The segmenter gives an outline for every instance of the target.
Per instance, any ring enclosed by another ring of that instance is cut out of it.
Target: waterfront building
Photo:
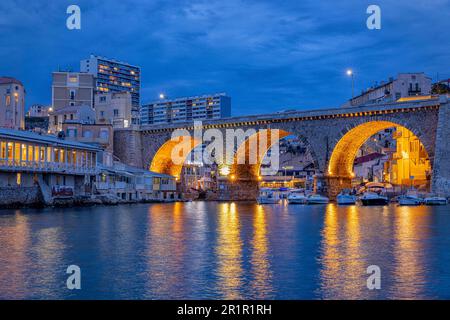
[[[131,65],[127,63],[95,55],[91,55],[88,59],[81,60],[80,65],[81,72],[86,72],[92,74],[95,78],[95,94],[124,92],[128,92],[131,94],[132,106],[132,124],[138,124],[139,120],[140,98],[140,67]]]
[[[36,204],[42,202],[51,203],[57,197],[71,197],[82,196],[90,193],[91,182],[97,173],[97,156],[98,148],[93,146],[72,141],[63,140],[53,136],[42,135],[30,132],[7,129],[0,129],[0,205],[5,205],[17,203],[28,204]]]
[[[176,182],[176,178],[169,175],[161,174],[138,168],[126,165],[116,161],[112,167],[103,166],[101,170],[96,182],[96,191],[100,194],[108,194],[116,197],[121,200],[130,201],[173,201],[179,199],[180,195],[177,191]]]
[[[97,155],[98,163],[104,165],[111,166],[113,162],[113,125],[107,124],[83,123],[67,120],[62,125],[62,132],[64,132],[65,139],[71,141],[75,141],[95,146],[100,150]]]
[[[0,77],[0,127],[14,129],[23,129],[25,125],[24,123],[25,103],[25,89],[22,83],[18,80],[11,77]]]
[[[132,98],[130,92],[123,92],[115,93],[109,92],[107,93],[99,93],[95,95],[95,101],[96,123],[103,124],[111,124],[115,128],[127,128],[131,125],[132,121]]]
[[[86,105],[80,105],[76,106],[69,106],[57,108],[49,113],[49,132],[55,134],[63,130],[63,124],[67,121],[76,122],[84,124],[91,124],[95,123],[95,111],[92,106]]]
[[[363,92],[359,95],[354,97],[344,104],[343,107],[356,106],[378,103],[395,102],[402,98],[422,96],[427,96],[431,94],[432,80],[422,72],[420,73],[399,73],[396,79],[391,78],[386,82],[382,81],[381,83],[371,87]]]
[[[183,122],[225,118],[231,116],[231,98],[224,93],[218,93],[220,94],[215,94],[199,96],[186,97],[171,99],[162,99],[145,104],[141,108],[141,125],[159,125]]]
[[[94,97],[94,79],[93,74],[76,72],[52,72],[52,104],[53,112],[58,111],[69,106],[86,106],[93,107]]]

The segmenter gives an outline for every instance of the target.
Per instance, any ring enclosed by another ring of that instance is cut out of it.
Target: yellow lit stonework
[[[160,147],[152,161],[150,167],[150,171],[171,175],[176,177],[180,177],[183,165],[184,162],[189,154],[194,148],[200,144],[200,141],[193,138],[189,136],[181,136],[177,139],[169,140],[164,145]]]
[[[370,137],[383,130],[394,127],[397,128],[394,137],[397,141],[397,151],[391,161],[392,165],[391,171],[392,171],[391,177],[387,177],[388,181],[394,184],[403,185],[410,185],[410,176],[414,176],[415,183],[425,182],[431,169],[427,153],[423,145],[415,135],[409,130],[394,123],[385,121],[372,121],[360,125],[350,130],[343,136],[334,149],[329,162],[328,171],[329,176],[353,178],[353,168],[354,160],[358,151],[361,147]]]

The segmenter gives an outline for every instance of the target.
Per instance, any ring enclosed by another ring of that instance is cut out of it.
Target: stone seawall
[[[0,187],[0,208],[12,208],[28,206],[44,206],[44,201],[39,186],[34,186],[32,187]]]

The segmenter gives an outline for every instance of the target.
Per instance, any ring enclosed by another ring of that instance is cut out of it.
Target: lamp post
[[[352,100],[354,97],[354,75],[353,70],[349,69],[346,72],[347,75],[351,77],[352,93]]]

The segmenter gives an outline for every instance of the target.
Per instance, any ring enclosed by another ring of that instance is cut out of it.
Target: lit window
[[[21,173],[17,173],[16,177],[16,181],[17,185],[21,185]]]

